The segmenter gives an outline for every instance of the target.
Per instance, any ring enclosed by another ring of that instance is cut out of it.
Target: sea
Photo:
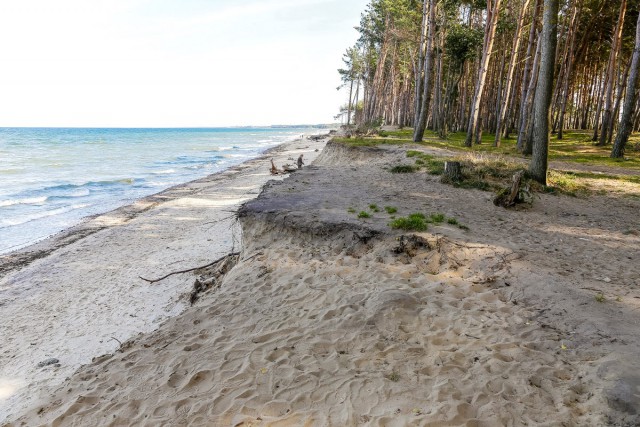
[[[320,128],[304,127],[275,127],[164,129],[37,128],[0,128],[0,254],[20,249],[79,223],[83,218],[109,211],[178,184],[197,179],[226,169],[259,155],[269,148],[301,136],[320,133]]]

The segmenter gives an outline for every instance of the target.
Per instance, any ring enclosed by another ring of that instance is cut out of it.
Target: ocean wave
[[[23,216],[16,218],[4,219],[0,220],[0,228],[9,227],[23,224],[41,219],[63,214],[75,210],[82,209],[92,205],[89,204],[77,204],[59,208],[52,210]]]
[[[5,207],[17,205],[27,205],[40,204],[46,202],[47,197],[31,197],[33,198],[9,199],[11,200],[0,201],[0,207]]]
[[[82,188],[91,187],[104,187],[113,185],[124,184],[130,185],[135,183],[135,178],[120,178],[120,179],[97,181],[89,181],[79,184],[61,184],[53,186],[46,187],[41,190],[47,192],[74,190]]]
[[[175,169],[168,169],[164,170],[156,171],[152,172],[152,174],[157,175],[161,175],[172,174],[176,172]]]
[[[175,185],[182,183],[181,181],[168,181],[170,182],[162,181],[147,181],[140,187],[143,188],[168,188]]]
[[[65,194],[51,195],[47,197],[47,201],[61,200],[85,197],[90,196],[91,192],[89,188],[79,187],[79,188],[72,190],[72,192]]]
[[[204,158],[200,157],[180,156],[176,157],[174,160],[161,162],[157,162],[155,166],[180,166],[193,165],[206,164],[220,160],[226,156],[220,155],[216,155],[214,156],[209,156]],[[152,172],[152,174],[158,174],[158,172]]]

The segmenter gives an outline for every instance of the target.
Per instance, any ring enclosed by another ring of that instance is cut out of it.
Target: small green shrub
[[[397,208],[390,206],[385,206],[385,211],[389,214],[393,214],[397,213]]]
[[[440,213],[430,214],[430,222],[436,223],[437,224],[441,223],[445,221],[445,215]]]
[[[606,300],[605,296],[602,294],[604,293],[600,293],[595,296],[595,300],[600,303],[604,303]]]
[[[457,219],[455,218],[448,218],[447,221],[448,224],[453,225],[457,225],[459,224]]]
[[[356,216],[359,218],[371,218],[371,215],[368,213],[364,211],[362,211]]]
[[[425,215],[419,213],[415,213],[405,217],[401,217],[394,220],[389,224],[392,228],[396,229],[400,229],[410,231],[426,231],[428,228],[427,221]]]
[[[374,212],[380,212],[380,211],[377,205],[375,204],[370,204],[368,208]]]
[[[391,173],[412,173],[416,171],[416,167],[412,165],[397,165],[393,167],[390,170]]]

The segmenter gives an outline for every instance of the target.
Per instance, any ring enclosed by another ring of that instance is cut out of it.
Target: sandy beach
[[[3,316],[16,316],[9,326],[3,323],[2,337],[11,337],[3,351],[2,378],[21,375],[24,382],[3,401],[4,414],[11,414],[7,426],[160,426],[525,426],[631,426],[640,424],[640,336],[640,273],[636,260],[640,259],[639,201],[635,198],[594,195],[586,199],[540,194],[530,210],[508,210],[492,205],[492,193],[451,187],[428,173],[391,174],[389,167],[405,162],[408,148],[443,156],[445,151],[422,146],[348,147],[330,142],[313,163],[282,181],[268,183],[257,198],[249,200],[267,178],[264,157],[227,173],[169,191],[165,200],[146,200],[154,206],[123,221],[107,216],[101,221],[121,222],[59,248],[26,266],[3,273],[2,292],[12,298],[2,305]],[[185,301],[196,274],[177,275],[151,285],[137,277],[159,277],[171,271],[201,265],[241,247],[238,263],[223,276],[209,271],[211,286],[191,308]],[[399,217],[415,212],[444,215],[457,221],[433,224],[423,233],[391,230],[386,206],[395,208]],[[279,158],[312,154],[318,146],[306,141],[290,144]],[[236,244],[229,219],[218,223],[241,203]],[[36,367],[37,363],[50,357],[60,358],[60,366]],[[359,211],[370,211],[370,218],[358,218]]]
[[[19,413],[36,399],[41,391],[60,383],[82,365],[101,355],[114,352],[120,344],[138,333],[153,331],[164,321],[179,314],[189,306],[189,297],[194,281],[193,273],[173,276],[151,285],[139,277],[154,279],[170,272],[204,265],[227,253],[241,248],[241,234],[234,213],[242,202],[257,196],[263,184],[269,180],[283,178],[269,174],[270,158],[278,165],[293,164],[301,153],[311,162],[325,142],[306,139],[286,143],[257,158],[220,173],[167,190],[111,212],[92,218],[73,228],[16,253],[0,256],[0,314],[4,320],[0,327],[0,421]]]

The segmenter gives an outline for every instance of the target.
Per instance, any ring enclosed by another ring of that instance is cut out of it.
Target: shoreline
[[[111,211],[87,218],[79,224],[22,249],[0,256],[0,315],[13,321],[2,323],[0,336],[6,337],[0,356],[0,421],[25,409],[40,390],[58,383],[92,358],[113,351],[118,345],[136,334],[153,330],[167,319],[175,316],[189,306],[183,295],[193,286],[193,275],[178,275],[152,286],[138,277],[158,277],[169,271],[201,265],[235,249],[240,243],[232,212],[243,202],[257,196],[267,181],[284,177],[269,175],[270,157],[278,164],[293,163],[289,158],[303,152],[309,164],[327,142],[298,138],[269,148],[257,157],[208,176],[174,186]],[[48,359],[58,359],[58,363],[38,369],[37,364]]]
[[[246,163],[267,156],[272,152],[277,152],[280,146],[292,143],[296,141],[303,142],[313,135],[305,135],[304,139],[297,137],[277,144],[261,151],[254,157],[216,172],[191,180],[176,184],[152,194],[128,201],[118,207],[84,217],[76,224],[60,230],[48,236],[37,238],[30,243],[22,244],[15,249],[0,253],[0,276],[13,268],[11,259],[21,259],[27,262],[45,256],[58,246],[52,241],[61,241],[64,245],[75,241],[75,235],[87,236],[108,226],[95,221],[97,218],[107,215],[120,216],[125,219],[133,217],[149,209],[162,200],[163,193],[179,188],[193,182],[210,179],[223,173],[232,171]],[[17,262],[17,268],[23,263]],[[26,253],[32,253],[28,257]]]

